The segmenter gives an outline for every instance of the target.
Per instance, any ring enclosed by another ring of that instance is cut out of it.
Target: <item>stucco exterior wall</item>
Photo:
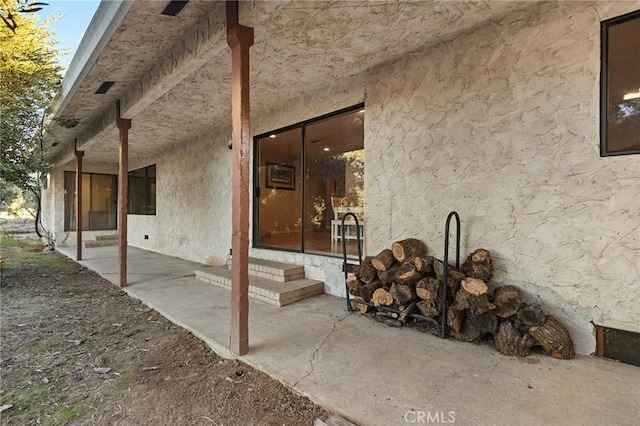
[[[364,89],[364,74],[353,76],[348,76],[329,87],[325,87],[321,90],[302,94],[284,105],[278,105],[269,110],[254,111],[252,118],[252,134],[259,135],[280,128],[324,115],[363,102],[365,96]],[[338,258],[299,253],[294,253],[263,249],[250,248],[250,256],[277,261],[304,265],[306,277],[324,281],[325,293],[345,297],[344,278],[342,271],[342,259]]]
[[[226,148],[231,129],[205,135],[194,141],[186,141],[179,147],[145,158],[130,158],[130,170],[157,164],[156,193],[157,215],[128,215],[128,241],[130,245],[207,264],[223,264],[228,256],[231,234],[231,192],[231,152]],[[64,171],[75,171],[75,161],[51,170],[49,187],[43,194],[43,222],[47,230],[53,233],[56,245],[63,246],[76,246],[76,232],[64,232]],[[82,167],[85,173],[117,174],[117,164],[97,163],[85,160]],[[89,240],[98,235],[115,234],[116,230],[101,231],[83,231],[83,240]]]
[[[595,346],[592,323],[640,332],[640,156],[599,158],[599,113],[600,21],[639,8],[639,2],[596,5],[579,2],[563,2],[559,4],[539,4],[469,33],[370,71],[366,87],[365,147],[366,151],[365,184],[367,223],[366,234],[367,252],[374,253],[403,237],[418,237],[426,241],[433,256],[442,257],[445,220],[449,212],[456,209],[462,218],[462,251],[465,255],[479,246],[491,250],[495,260],[495,284],[514,284],[523,289],[530,300],[538,300],[569,327],[579,353],[591,353]]]
[[[59,173],[56,168],[48,173],[47,181],[47,188],[42,190],[41,209],[41,221],[45,230],[53,235],[55,232],[55,223],[58,216],[58,211],[55,194],[60,184],[58,180],[59,178]]]
[[[53,168],[49,173],[49,185],[47,189],[43,191],[42,204],[42,222],[46,231],[50,233],[56,246],[76,246],[76,235],[75,231],[65,231],[64,226],[65,199],[64,176],[65,171],[75,172],[75,160],[59,167]],[[108,163],[98,162],[94,162],[85,160],[83,163],[83,173],[117,174],[117,165]],[[89,240],[99,235],[106,235],[115,233],[115,230],[94,231],[85,231],[83,233],[83,240]]]
[[[156,164],[156,216],[128,215],[128,240],[130,245],[202,263],[220,265],[227,261],[231,240],[231,151],[226,147],[232,130],[226,129],[207,134],[194,141],[185,141],[181,145],[161,154],[155,159],[148,159],[133,168]]]
[[[128,215],[128,240],[130,245],[198,262],[215,265],[223,264],[228,260],[231,240],[231,152],[227,146],[232,134],[230,128],[206,134],[197,141],[187,141],[154,157],[131,161],[131,169],[157,164],[157,216]],[[364,75],[348,77],[320,91],[302,94],[285,105],[276,106],[272,109],[252,111],[252,134],[257,135],[360,103],[364,100]],[[340,259],[321,256],[251,248],[250,255],[261,258],[304,265],[307,277],[325,281],[325,292],[336,295],[344,296],[344,285]]]
[[[599,21],[640,8],[640,2],[591,3],[564,2],[536,4],[449,41],[420,50],[356,76],[346,76],[319,90],[301,93],[297,98],[252,110],[252,134],[258,135],[365,101],[365,175],[366,253],[374,254],[400,238],[417,237],[426,241],[433,256],[442,257],[444,220],[451,209],[461,214],[463,256],[480,246],[492,251],[496,268],[494,284],[519,286],[531,300],[538,300],[570,328],[578,353],[592,353],[594,346],[592,323],[640,332],[640,156],[599,158]],[[131,169],[157,164],[157,216],[129,215],[129,241],[131,245],[207,264],[225,264],[231,242],[231,152],[227,147],[232,129],[223,128],[193,140],[185,140],[147,158],[130,160]],[[251,248],[250,256],[305,265],[306,276],[324,281],[326,293],[345,296],[340,258]],[[75,244],[75,233],[64,233],[64,169],[73,170],[73,164],[52,171],[50,189],[46,191],[45,214],[59,244]],[[87,172],[117,173],[114,165],[84,165]]]

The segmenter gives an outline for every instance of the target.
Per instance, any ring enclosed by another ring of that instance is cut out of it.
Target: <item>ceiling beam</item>
[[[226,50],[227,46],[225,42],[226,30],[224,19],[224,11],[222,7],[217,7],[184,35],[154,67],[145,74],[143,78],[130,89],[127,96],[122,100],[122,118],[133,118],[209,61]],[[225,4],[220,2],[221,6]]]
[[[226,51],[226,31],[224,2],[220,2],[220,6],[216,8],[185,33],[167,52],[160,61],[153,66],[139,81],[127,90],[127,95],[120,100],[122,119],[131,119],[144,110],[197,70],[206,63]],[[109,108],[99,116],[98,120],[92,122],[76,135],[78,148],[83,146],[106,129],[114,126],[117,119],[114,108]],[[68,144],[51,160],[55,164],[65,163],[74,156],[74,147]]]

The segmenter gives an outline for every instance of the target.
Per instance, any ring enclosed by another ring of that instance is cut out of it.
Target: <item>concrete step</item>
[[[93,248],[97,247],[114,246],[118,245],[118,241],[116,238],[115,240],[111,239],[108,239],[104,240],[87,240],[82,243],[84,248]]]
[[[255,276],[249,276],[249,296],[256,299],[278,306],[284,306],[309,297],[323,293],[324,286],[323,282],[304,278],[283,282]],[[209,266],[196,269],[195,274],[197,278],[211,283],[220,287],[231,289],[231,270],[226,266],[219,266],[215,267]]]
[[[117,242],[119,236],[117,235],[119,234],[109,234],[107,235],[101,235],[95,236],[95,240],[98,241],[109,241],[114,240]]]
[[[300,279],[305,277],[304,266],[295,265],[287,263],[273,261],[255,258],[249,258],[249,275],[280,282],[286,282]]]

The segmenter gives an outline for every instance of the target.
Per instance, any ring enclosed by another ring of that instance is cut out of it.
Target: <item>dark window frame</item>
[[[608,97],[609,89],[608,85],[609,33],[609,28],[616,25],[640,18],[640,9],[611,19],[606,20],[601,22],[601,56],[600,101],[600,156],[602,157],[635,154],[640,154],[640,148],[616,151],[609,150],[607,137],[608,129],[608,116],[609,102]]]
[[[128,190],[127,215],[136,215],[155,216],[157,211],[157,198],[155,190],[153,194],[153,208],[151,211],[151,184],[156,185],[157,167],[156,163],[148,166],[134,170],[128,172]],[[134,193],[130,189],[132,188],[131,179],[133,177],[139,177],[133,175],[136,173],[144,170],[144,177],[140,176],[143,180],[144,192],[143,211],[132,211],[132,206],[136,205],[133,201]],[[154,171],[154,177],[150,176],[150,172],[153,167]]]
[[[301,170],[306,170],[305,143],[305,128],[315,123],[349,113],[358,111],[365,108],[365,103],[362,102],[357,104],[326,114],[260,134],[253,137],[253,176],[254,176],[252,200],[252,216],[253,220],[252,233],[252,248],[266,249],[286,252],[303,253],[309,253],[305,246],[304,229],[301,231],[300,249],[292,249],[281,247],[277,247],[259,244],[259,207],[256,201],[259,196],[260,189],[256,181],[259,171],[259,160],[258,156],[259,144],[259,140],[275,134],[275,135],[298,128],[302,130],[301,161]],[[303,183],[301,194],[301,215],[304,216],[305,210],[304,206],[305,194],[305,187]],[[337,257],[338,255],[325,252],[320,253],[313,252],[313,254],[317,254],[329,257]],[[302,180],[304,183],[304,174]]]
[[[64,187],[64,207],[63,226],[64,232],[76,232],[77,230],[75,220],[75,192],[77,189],[75,186],[76,179],[75,175],[76,171],[64,171],[64,177],[63,181]],[[105,173],[91,173],[83,172],[82,174],[90,177],[90,193],[89,200],[84,200],[83,205],[88,202],[90,207],[91,206],[93,194],[93,186],[92,184],[93,176],[108,176],[112,178],[113,187],[117,201],[117,194],[118,186],[117,175]],[[114,227],[104,228],[102,227],[93,229],[91,226],[91,221],[88,222],[89,229],[83,229],[83,232],[94,231],[100,231],[117,230],[117,215],[118,213],[117,206],[114,213],[116,217]],[[73,182],[74,192],[69,199],[67,192],[67,183],[68,179]],[[69,201],[72,205],[73,217],[67,217]],[[70,221],[73,221],[73,226],[70,226]],[[68,177],[73,176],[72,179]]]

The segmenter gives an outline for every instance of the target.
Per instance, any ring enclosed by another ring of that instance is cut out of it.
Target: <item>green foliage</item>
[[[56,350],[57,346],[51,343],[47,342],[41,342],[27,349],[28,353],[33,354],[37,354],[48,353],[52,352]]]
[[[7,211],[13,200],[20,195],[20,189],[14,185],[11,184],[5,181],[0,177],[0,211]]]
[[[0,246],[9,247],[17,247],[23,245],[24,243],[10,235],[11,234],[4,233],[0,233]]]
[[[5,259],[5,268],[11,268],[26,264],[31,265],[44,265],[50,268],[63,268],[70,265],[72,261],[57,252],[48,251],[44,251],[44,247],[40,239],[36,237],[30,238],[18,238],[6,233],[0,233],[0,247],[7,248],[12,247]]]
[[[7,189],[12,185],[36,195],[39,191],[38,175],[48,167],[41,153],[42,134],[44,130],[44,117],[58,90],[61,69],[56,62],[59,56],[58,42],[52,39],[53,33],[47,26],[58,17],[40,21],[36,15],[15,14],[13,18],[18,26],[13,30],[5,25],[0,25],[0,186]],[[2,0],[4,4],[12,3],[19,6],[17,0]],[[5,201],[5,193],[1,199]]]
[[[19,23],[16,20],[16,15],[20,13],[33,13],[42,10],[42,6],[48,5],[48,3],[38,2],[30,2],[27,0],[0,0],[0,16],[6,28],[7,28],[15,33]]]
[[[45,426],[57,426],[66,424],[72,420],[86,415],[89,411],[87,407],[83,405],[77,404],[72,404],[59,411],[56,415],[51,418],[47,419],[44,423]]]
[[[48,386],[43,384],[36,384],[23,388],[12,389],[0,396],[0,405],[9,404],[14,405],[11,409],[2,413],[2,418],[3,424],[13,422],[13,424],[26,424],[27,419],[36,415],[42,410],[42,404],[47,402],[50,391]]]
[[[351,206],[364,206],[364,149],[341,153],[338,157],[348,165],[347,172],[351,174],[350,179],[351,184],[348,185],[346,197],[349,201]]]

